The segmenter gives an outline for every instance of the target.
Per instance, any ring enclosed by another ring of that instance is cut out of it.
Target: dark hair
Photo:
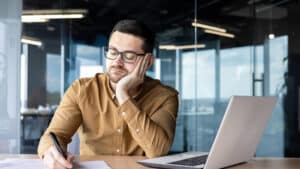
[[[154,42],[155,40],[154,33],[144,24],[143,23],[136,20],[132,20],[126,19],[127,20],[122,20],[118,22],[117,23],[112,30],[110,37],[112,34],[112,33],[116,32],[116,31],[129,34],[136,36],[140,38],[144,41],[142,48],[146,53],[148,52],[152,52],[154,47]]]

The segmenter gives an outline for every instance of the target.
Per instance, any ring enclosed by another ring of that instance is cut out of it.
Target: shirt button
[[[115,99],[116,96],[114,95],[112,95],[112,99]]]
[[[117,129],[117,130],[120,134],[122,131],[121,129]]]
[[[126,112],[122,112],[121,115],[124,117],[126,114]]]
[[[120,149],[117,149],[116,152],[119,153],[120,151]]]
[[[136,129],[136,133],[139,133],[140,131],[140,129]]]

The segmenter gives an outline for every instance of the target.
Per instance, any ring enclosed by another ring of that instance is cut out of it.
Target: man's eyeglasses
[[[140,54],[139,54],[133,51],[125,51],[121,52],[114,48],[112,48],[106,47],[105,50],[105,57],[108,59],[114,60],[120,55],[122,60],[127,63],[135,63],[136,60],[138,56],[144,56],[145,54],[146,53]]]

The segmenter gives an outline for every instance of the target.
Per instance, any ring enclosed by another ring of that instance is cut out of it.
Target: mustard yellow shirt
[[[177,111],[178,107],[178,93],[173,89],[163,85],[157,80],[146,77],[137,95],[132,97],[120,106],[114,93],[109,84],[109,78],[107,73],[99,74],[92,78],[83,78],[75,81],[67,90],[57,109],[49,126],[41,138],[38,147],[38,153],[41,158],[44,152],[52,145],[54,145],[50,138],[49,134],[50,130],[56,134],[60,143],[65,150],[73,135],[77,130],[80,140],[80,155],[145,155],[150,158],[160,156],[167,153],[173,141],[176,124]]]

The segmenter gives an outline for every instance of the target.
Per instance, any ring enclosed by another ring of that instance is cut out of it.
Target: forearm
[[[73,135],[74,134],[81,123],[81,119],[80,112],[75,113],[65,113],[58,110],[55,114],[49,126],[45,132],[44,133],[40,140],[38,148],[38,153],[39,157],[42,157],[44,153],[50,146],[54,145],[53,142],[50,137],[49,132],[54,132],[57,136],[58,140],[65,152],[67,151],[67,144],[70,142]]]
[[[82,98],[80,96],[80,82],[81,81],[77,80],[70,86],[64,95],[64,96],[59,106],[56,110],[49,126],[45,132],[44,133],[40,140],[38,148],[38,153],[39,157],[42,157],[44,153],[53,143],[51,139],[50,138],[49,133],[50,131],[55,133],[59,142],[64,150],[66,151],[67,147],[67,145],[71,140],[71,138],[81,123],[82,120],[81,113],[78,102],[78,98]]]
[[[51,141],[49,137],[48,138],[45,134],[40,138],[40,142],[39,143],[37,152],[39,157],[42,159],[44,154],[47,150],[49,148],[53,145],[54,145]]]
[[[173,140],[173,135],[172,137],[167,135],[163,128],[162,128],[155,123],[148,117],[144,116],[137,119],[144,121],[146,127],[144,128],[141,126],[134,124],[137,122],[132,121],[127,123],[131,134],[134,139],[140,146],[145,152],[146,156],[150,158],[161,156],[167,154],[172,144]]]
[[[158,121],[154,121],[146,112],[142,112],[138,107],[134,101],[130,99],[125,102],[120,108],[120,112],[128,126],[132,136],[135,140],[142,148],[145,152],[147,157],[155,157],[163,155],[167,153],[172,144],[174,135],[176,117],[174,118],[170,118],[166,116],[168,112],[164,112],[164,115],[160,118],[168,120],[164,120],[169,124],[163,125],[165,126],[160,125]]]
[[[38,147],[38,154],[40,158],[43,158],[44,153],[52,146],[54,146],[54,144],[52,140],[50,139],[49,132],[52,131],[56,133],[58,133],[53,130],[48,128],[40,139],[40,141]],[[64,137],[58,136],[57,137],[59,142],[65,152],[67,151],[67,145],[70,141],[70,139],[64,139]]]
[[[117,90],[116,92],[116,96],[119,103],[119,105],[121,105],[125,103],[129,98],[130,100],[130,97],[127,91],[123,90]]]

